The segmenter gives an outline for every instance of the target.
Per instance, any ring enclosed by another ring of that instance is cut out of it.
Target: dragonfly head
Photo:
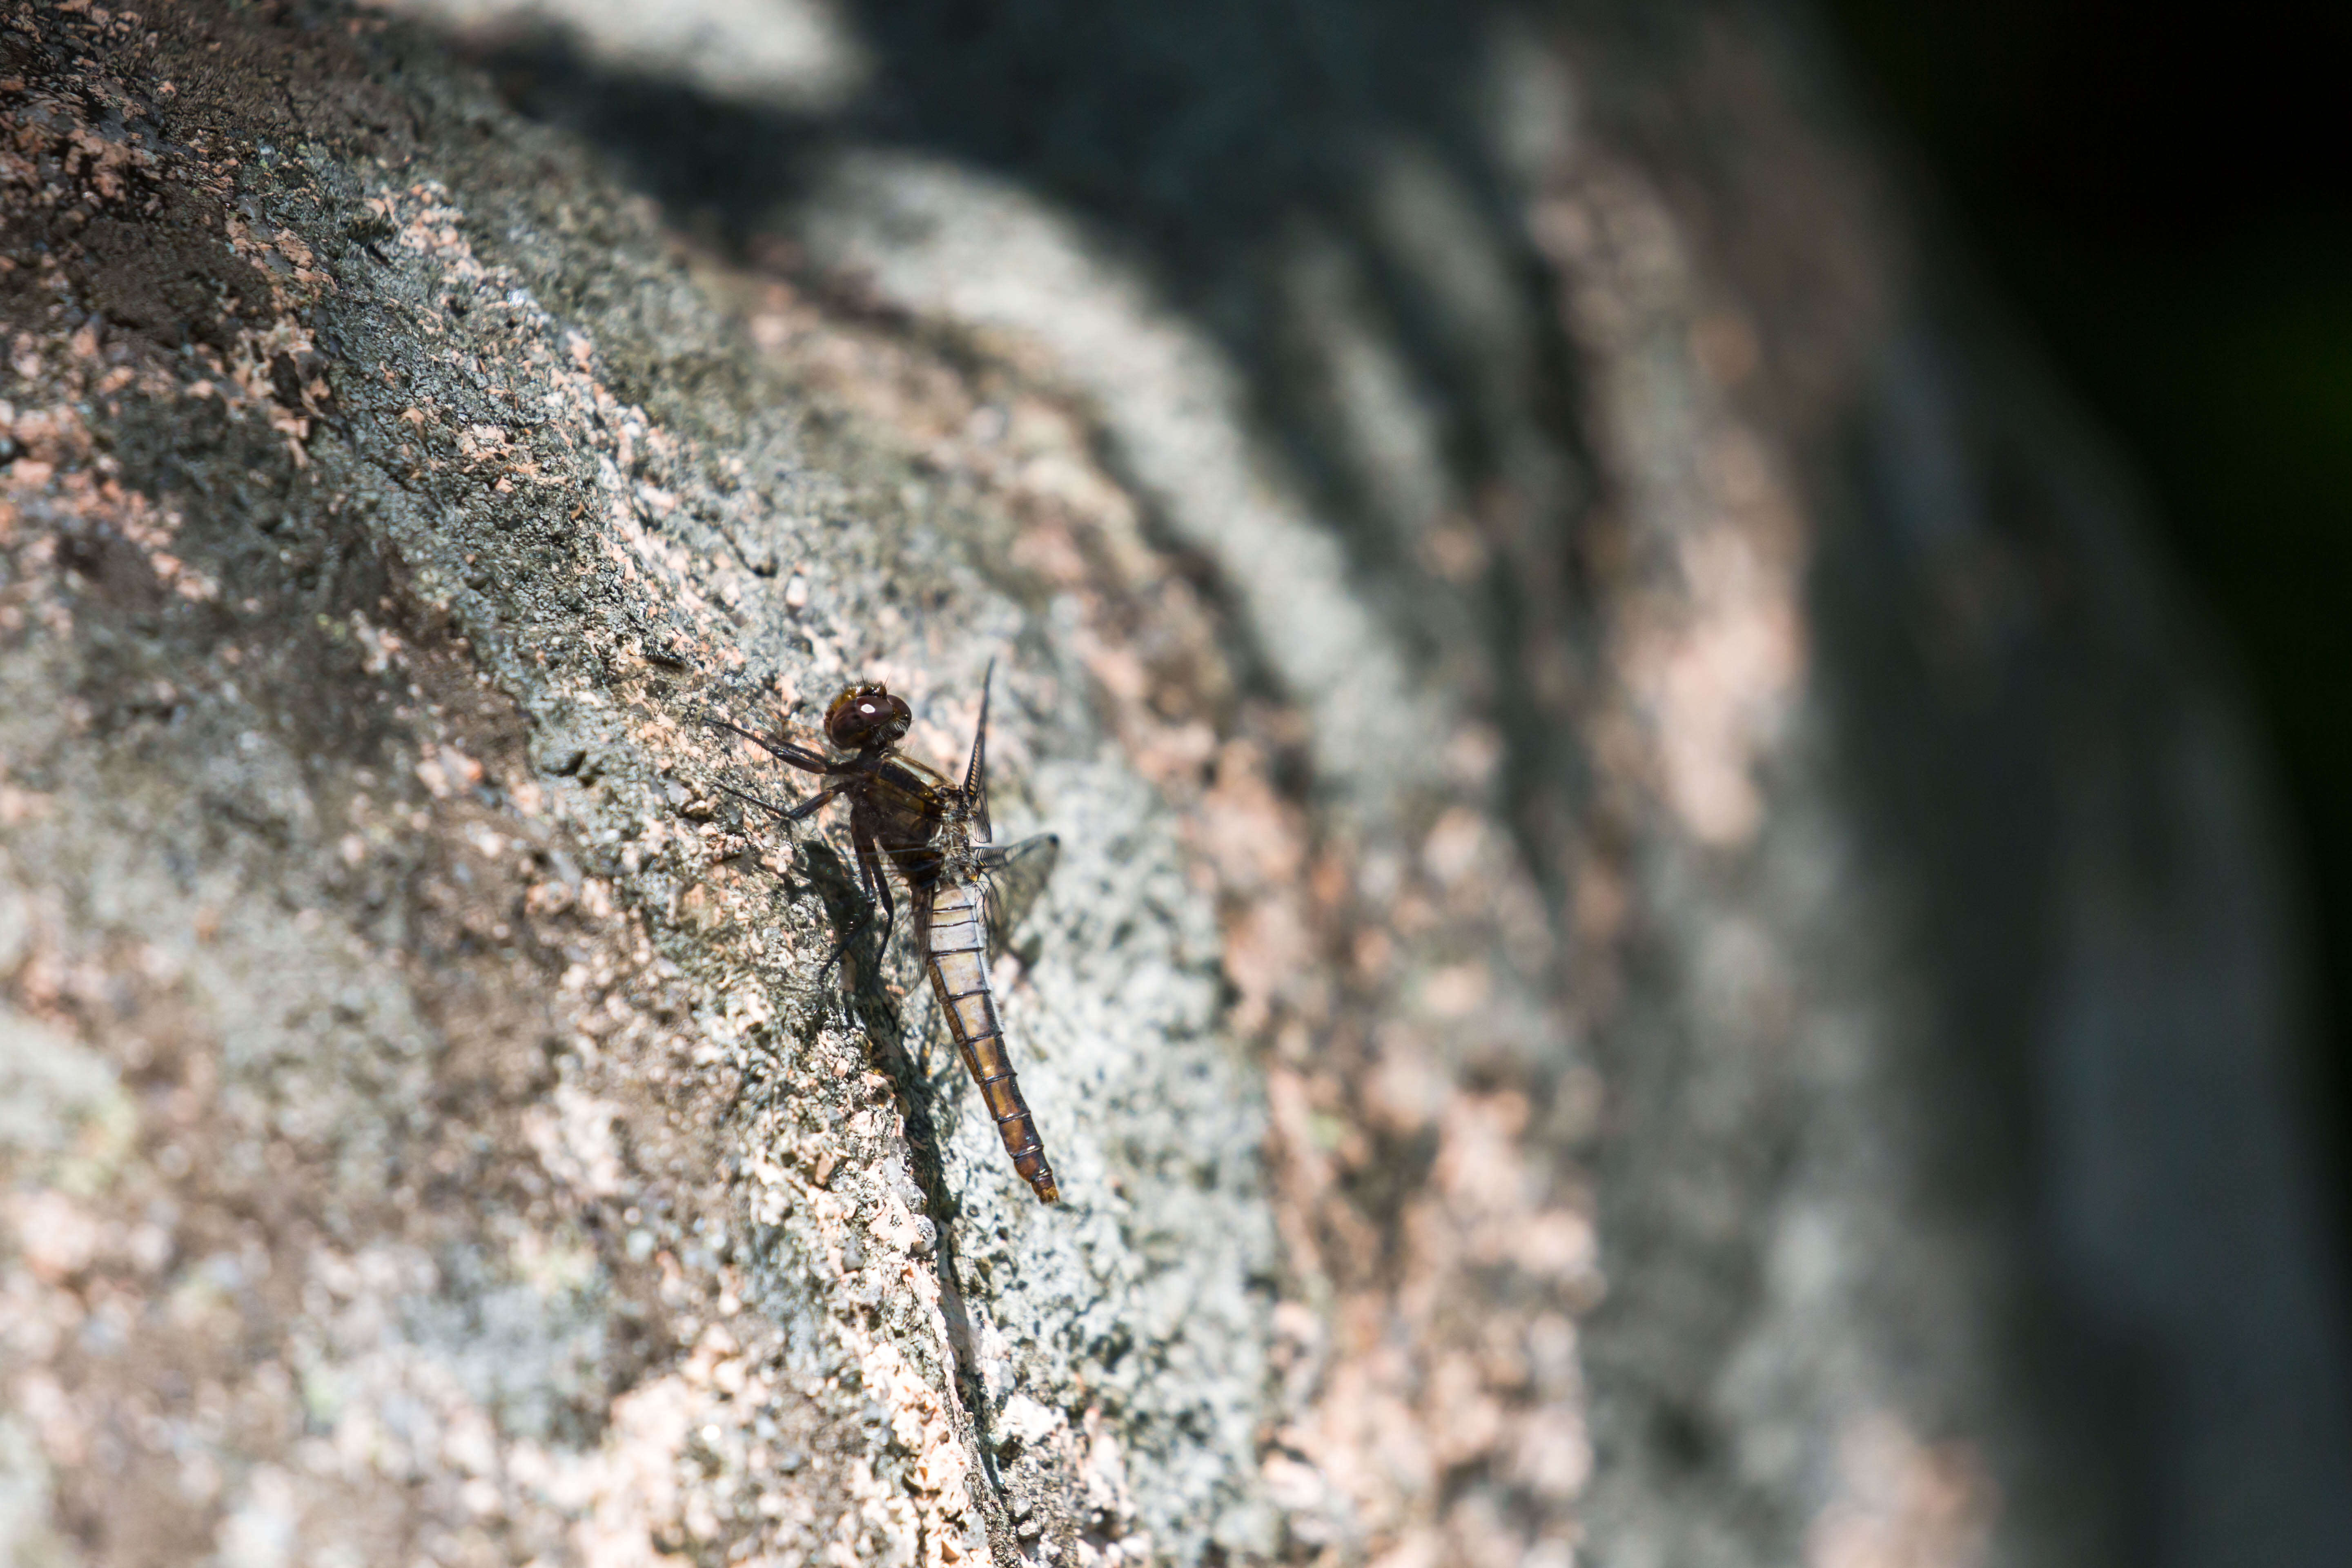
[[[861,684],[844,689],[828,708],[824,726],[831,743],[845,751],[856,752],[894,744],[906,734],[911,722],[911,712],[907,703],[879,684]]]

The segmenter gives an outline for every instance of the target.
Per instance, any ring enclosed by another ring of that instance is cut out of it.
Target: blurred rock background
[[[2308,1101],[2326,1024],[2293,824],[2245,689],[2137,480],[1970,258],[1971,175],[1939,206],[1818,15],[1765,5],[915,5],[434,0],[362,10],[179,2],[146,16],[76,3],[6,19],[6,510],[0,513],[0,904],[8,1237],[0,1529],[22,1562],[1335,1562],[1887,1564],[2338,1563],[2352,1541],[2350,1322]],[[905,955],[856,951],[845,994],[814,972],[854,904],[835,851],[740,817],[716,783],[778,784],[695,723],[700,709],[800,721],[852,671],[912,695],[919,752],[951,755],[996,654],[1003,823],[1060,829],[1071,854],[1003,984],[1069,1208],[1031,1205],[937,1060]],[[1936,147],[1945,47],[1864,17],[1851,33]]]
[[[2338,1234],[2352,1218],[2352,749],[2342,674],[2352,668],[2352,482],[2347,392],[2352,384],[2352,151],[2330,117],[2332,89],[2352,46],[2352,23],[2335,12],[2284,3],[2253,7],[2219,32],[2180,10],[2129,11],[2087,3],[2059,6],[1831,7],[1858,86],[1907,142],[1915,177],[1967,254],[2022,321],[2148,488],[2150,518],[2254,702],[2289,805],[2287,846],[2321,984],[2307,1124],[2327,1148]]]

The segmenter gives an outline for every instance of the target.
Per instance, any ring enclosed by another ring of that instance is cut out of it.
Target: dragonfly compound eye
[[[829,740],[843,750],[856,751],[871,746],[892,744],[904,736],[911,722],[911,711],[906,703],[879,685],[861,685],[846,689],[830,704],[824,724]]]

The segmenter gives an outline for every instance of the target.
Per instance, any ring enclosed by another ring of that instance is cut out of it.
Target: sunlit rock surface
[[[458,0],[353,12],[176,3],[144,16],[59,5],[6,21],[0,527],[0,1531],[24,1563],[1328,1562],[1915,1564],[2340,1561],[2347,1525],[2341,1324],[2282,1106],[2296,984],[2261,800],[2238,722],[2071,416],[1953,300],[1788,37],[1704,13],[1443,17],[1393,7],[1038,10],[971,30],[953,7]],[[782,831],[720,790],[800,787],[699,720],[802,723],[853,675],[907,694],[919,756],[958,755],[991,658],[999,833],[1060,832],[1060,874],[998,973],[1020,1069],[1068,1200],[1043,1209],[1006,1165],[901,949],[816,969],[858,907],[837,833]]]

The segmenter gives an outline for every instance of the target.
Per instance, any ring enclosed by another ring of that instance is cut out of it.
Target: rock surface
[[[2336,1563],[2352,1531],[2341,1310],[2285,1113],[2295,946],[2242,727],[2088,439],[1923,253],[1788,23],[1696,9],[1532,8],[1440,24],[1405,7],[1202,5],[1174,32],[1124,6],[967,26],[956,6],[415,5],[401,14],[174,0],[140,15],[76,2],[5,19],[0,451],[0,1538],[19,1563],[1443,1561],[1619,1563]],[[836,834],[780,829],[719,789],[799,790],[701,719],[805,725],[844,679],[883,677],[914,703],[918,755],[961,752],[990,659],[999,835],[1058,831],[1062,867],[999,974],[1020,1068],[1068,1202],[1035,1205],[951,1062],[905,949],[854,943],[842,984],[817,968],[858,910]]]

